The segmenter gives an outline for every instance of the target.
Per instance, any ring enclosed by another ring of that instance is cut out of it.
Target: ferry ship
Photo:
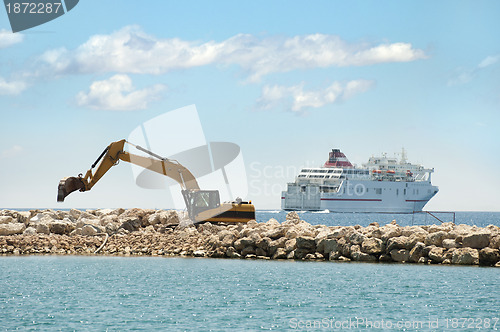
[[[404,148],[399,159],[387,157],[387,153],[377,157],[373,156],[361,167],[355,167],[339,149],[332,149],[328,160],[323,167],[311,168],[303,168],[297,176],[295,182],[287,184],[287,190],[282,192],[281,199],[281,209],[287,210],[346,212],[383,213],[412,213],[421,211],[425,205],[438,191],[438,187],[431,184],[431,175],[435,169],[426,169],[422,165],[409,163],[406,158]]]

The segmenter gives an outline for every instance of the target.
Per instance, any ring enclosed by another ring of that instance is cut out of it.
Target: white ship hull
[[[371,212],[382,213],[411,213],[421,211],[425,205],[437,192],[438,188],[429,183],[401,182],[357,181],[344,181],[338,192],[332,193],[320,192],[319,186],[308,185],[307,187],[289,185],[288,190],[282,192],[281,201],[281,208],[284,210],[298,210],[315,211],[328,210],[331,212],[360,212],[367,213]]]

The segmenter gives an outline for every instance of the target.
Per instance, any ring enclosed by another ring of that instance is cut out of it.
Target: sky
[[[195,104],[206,142],[231,142],[239,145],[246,170],[247,196],[258,209],[280,209],[280,192],[293,180],[302,166],[321,166],[332,148],[340,148],[352,162],[361,165],[371,156],[386,153],[391,156],[405,148],[409,161],[435,169],[432,182],[441,190],[426,206],[427,210],[450,211],[500,211],[498,196],[500,153],[500,2],[494,1],[193,1],[84,0],[64,15],[50,22],[19,33],[12,33],[5,10],[0,9],[0,208],[172,208],[167,190],[142,188],[136,185],[131,166],[123,163],[112,168],[90,192],[71,194],[64,203],[56,203],[57,186],[61,178],[85,172],[109,143],[126,137],[141,124],[170,111]],[[179,132],[165,125],[165,132]],[[176,145],[175,138],[164,144]]]

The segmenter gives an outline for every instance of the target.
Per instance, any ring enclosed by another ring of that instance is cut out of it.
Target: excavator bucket
[[[66,196],[67,196],[71,193],[77,190],[81,190],[85,188],[83,181],[80,178],[76,177],[67,177],[60,180],[58,188],[58,192],[57,201],[59,202],[63,202]]]

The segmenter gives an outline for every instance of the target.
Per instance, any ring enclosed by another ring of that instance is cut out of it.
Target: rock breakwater
[[[446,264],[500,266],[500,227],[492,225],[482,228],[468,225],[448,223],[437,225],[408,226],[400,227],[395,221],[382,226],[375,222],[366,227],[358,226],[336,226],[312,225],[302,220],[296,212],[287,213],[286,221],[280,223],[273,218],[263,224],[252,221],[245,224],[229,225],[216,225],[208,223],[197,225],[182,225],[183,215],[174,210],[122,209],[106,209],[82,211],[74,209],[68,211],[42,210],[22,211],[0,210],[0,255],[64,254],[69,255],[119,255],[184,256],[226,258],[315,260],[330,261],[397,262],[428,264]]]

